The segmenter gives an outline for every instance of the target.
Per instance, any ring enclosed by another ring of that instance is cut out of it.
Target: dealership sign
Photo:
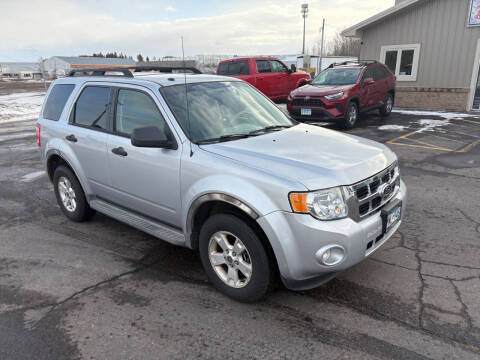
[[[468,22],[468,26],[480,26],[480,0],[471,0],[469,9]]]

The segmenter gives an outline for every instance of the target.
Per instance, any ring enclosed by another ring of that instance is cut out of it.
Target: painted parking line
[[[445,152],[465,153],[471,150],[480,143],[480,122],[472,120],[456,118],[450,118],[445,120],[445,125],[440,127],[442,132],[433,133],[424,131],[424,129],[418,129],[416,130],[387,141],[387,144],[433,150]],[[468,127],[469,133],[461,131]],[[468,124],[458,124],[457,121],[461,121]],[[460,139],[458,135],[463,135]]]

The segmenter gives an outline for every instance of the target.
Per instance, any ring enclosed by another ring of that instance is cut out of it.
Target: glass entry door
[[[472,109],[475,110],[480,110],[480,67],[479,69],[479,74],[477,75],[477,79],[475,92],[474,97]]]

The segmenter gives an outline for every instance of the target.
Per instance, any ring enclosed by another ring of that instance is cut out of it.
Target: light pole
[[[308,14],[308,4],[306,3],[301,5],[301,13],[304,21],[303,28],[303,42],[302,55],[306,54],[305,53],[305,28],[306,18]]]

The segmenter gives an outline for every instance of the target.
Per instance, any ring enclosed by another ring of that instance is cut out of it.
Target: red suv
[[[296,71],[296,67],[293,64],[290,69],[282,62],[278,59],[273,57],[248,57],[243,58],[236,58],[220,62],[217,68],[217,75],[221,75],[232,76],[244,80],[257,88],[272,100],[285,100],[292,91],[300,86],[307,84],[310,80],[310,75],[302,71]]]
[[[294,90],[287,99],[287,108],[291,116],[299,121],[327,121],[336,122],[344,128],[350,128],[354,126],[360,113],[375,109],[379,109],[381,116],[388,116],[391,112],[394,104],[395,90],[395,77],[386,66],[375,61],[358,61],[332,65],[317,76],[310,84]]]

